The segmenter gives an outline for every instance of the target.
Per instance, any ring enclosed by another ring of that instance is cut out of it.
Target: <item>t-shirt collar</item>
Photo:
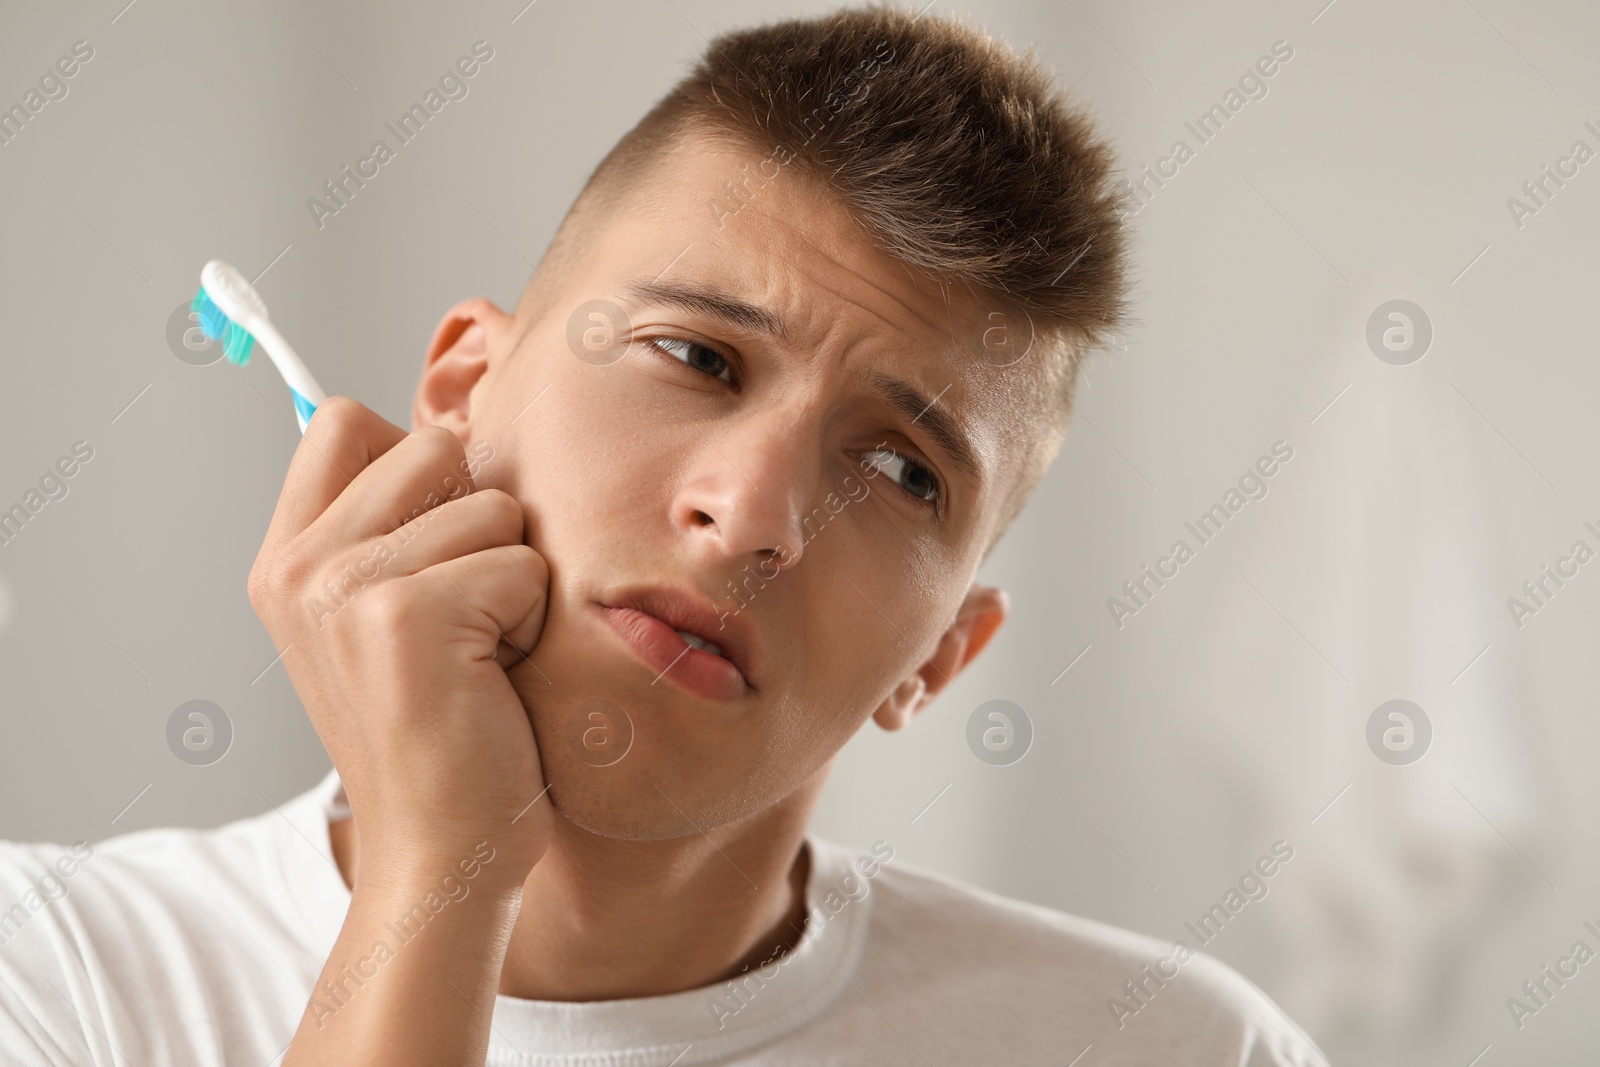
[[[872,904],[868,880],[852,869],[853,853],[833,843],[809,835],[804,839],[811,858],[805,894],[808,912],[805,934],[794,949],[774,962],[744,972],[737,980],[666,995],[595,1002],[557,1002],[497,996],[488,1062],[526,1062],[574,1067],[690,1067],[756,1048],[802,1026],[823,1014],[850,984],[864,951]],[[278,850],[285,879],[283,891],[304,923],[304,945],[322,960],[331,951],[350,904],[351,896],[333,858],[328,822],[349,815],[337,771],[332,771],[315,787],[278,808]]]

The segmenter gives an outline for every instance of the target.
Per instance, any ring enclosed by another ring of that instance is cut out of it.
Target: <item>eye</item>
[[[930,506],[936,507],[943,502],[942,492],[937,479],[928,468],[890,449],[880,448],[867,452],[867,459],[879,470],[887,474],[907,493],[916,499]]]
[[[714,378],[732,384],[731,369],[727,360],[713,349],[699,343],[679,338],[657,338],[646,343],[670,355],[675,359]]]

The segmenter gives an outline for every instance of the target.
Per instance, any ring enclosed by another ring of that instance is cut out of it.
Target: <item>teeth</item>
[[[681,630],[677,630],[678,635],[690,646],[722,657],[723,653],[719,646],[704,640],[696,635]]]

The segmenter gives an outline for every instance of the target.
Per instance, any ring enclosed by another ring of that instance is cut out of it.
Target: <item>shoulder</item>
[[[148,918],[151,908],[191,915],[214,909],[208,905],[238,906],[241,897],[270,895],[282,885],[280,829],[271,822],[281,816],[268,812],[209,829],[166,827],[135,831],[93,842],[79,840],[73,844],[0,841],[0,908],[15,916],[18,901],[30,912],[75,913],[95,926],[121,919]],[[0,939],[8,932],[0,924]]]
[[[869,952],[873,967],[904,981],[940,987],[934,994],[1017,1014],[1067,1012],[1077,1033],[1100,1033],[1111,1045],[1137,1050],[1129,1063],[1168,1047],[1184,1053],[1162,1054],[1166,1063],[1233,1063],[1261,1067],[1326,1067],[1312,1043],[1268,997],[1233,968],[1181,941],[1165,941],[1002,895],[893,859],[891,850],[870,879],[873,900]],[[833,845],[858,861],[868,854]]]
[[[123,971],[120,977],[149,976],[149,968],[169,963],[173,955],[199,939],[225,937],[242,922],[284,912],[285,885],[270,823],[257,816],[213,829],[161,828],[136,831],[94,842],[80,840],[72,844],[0,841],[0,945],[13,962],[45,971],[82,962]]]
[[[265,813],[211,829],[157,828],[71,844],[0,841],[0,1062],[33,1064],[38,1049],[73,1050],[69,1062],[98,1062],[108,1054],[86,1048],[106,1041],[134,1062],[172,1061],[174,1034],[183,1034],[184,1062],[209,1061],[205,1049],[251,1050],[282,1033],[275,1049],[286,1043],[331,935],[327,931],[342,883],[314,842],[321,792],[314,790]],[[254,966],[242,969],[236,962],[247,951]]]

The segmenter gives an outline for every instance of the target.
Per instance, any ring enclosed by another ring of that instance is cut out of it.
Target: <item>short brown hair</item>
[[[781,148],[785,162],[822,183],[876,238],[884,253],[945,283],[965,284],[983,304],[1027,313],[1050,407],[1059,418],[1046,454],[1030,473],[995,533],[1007,526],[1053,457],[1070,408],[1078,364],[1087,352],[1110,341],[1127,323],[1125,248],[1112,150],[1034,58],[963,22],[876,5],[723,33],[711,41],[699,63],[622,138],[596,168],[552,244],[552,257],[560,256],[575,219],[613,206],[653,161],[692,131],[723,135],[764,154]]]

